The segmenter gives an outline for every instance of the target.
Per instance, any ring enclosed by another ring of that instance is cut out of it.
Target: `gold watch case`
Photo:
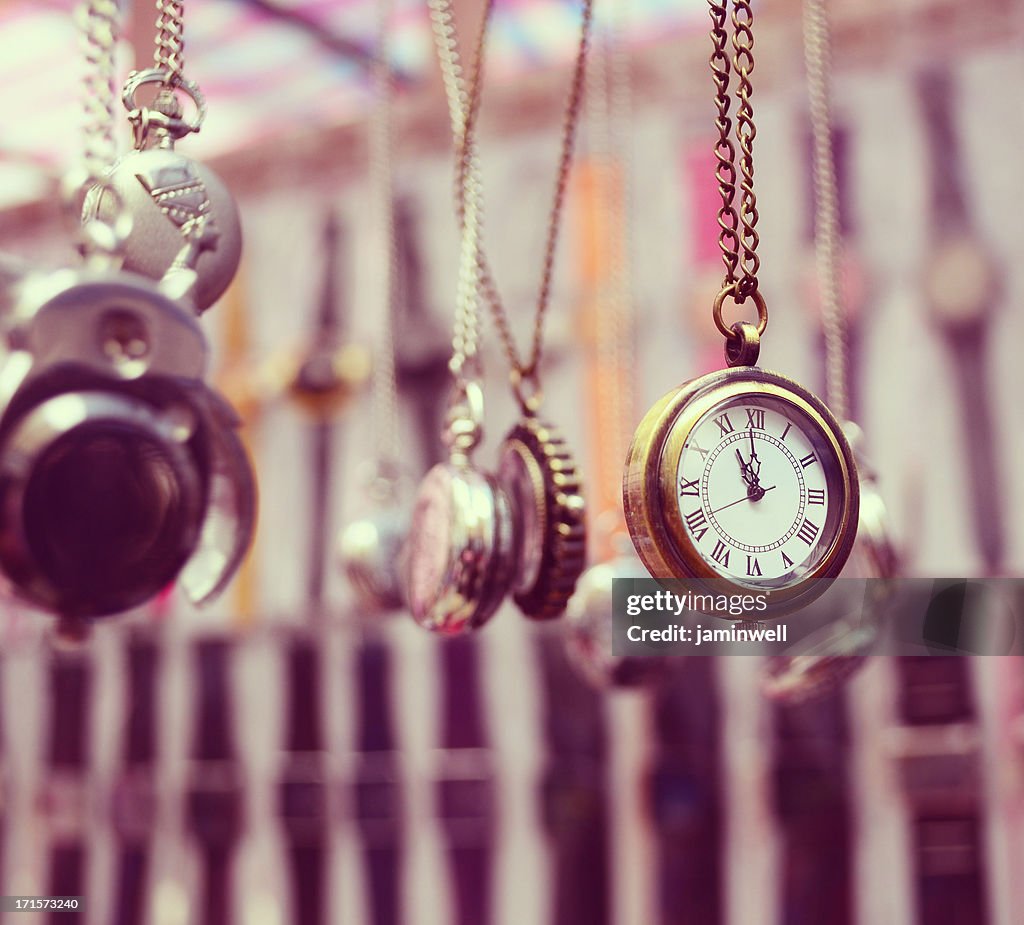
[[[841,570],[854,546],[859,514],[859,485],[854,455],[841,426],[822,401],[790,378],[749,365],[717,371],[682,384],[654,404],[638,426],[628,453],[623,480],[623,498],[626,521],[637,553],[654,579],[691,579],[715,594],[768,592],[767,609],[757,615],[776,617],[801,609],[822,594]],[[691,433],[710,411],[737,400],[759,404],[770,402],[799,418],[801,428],[812,428],[830,455],[828,487],[829,498],[838,497],[830,538],[819,556],[790,580],[741,579],[713,567],[695,544],[684,524],[679,502],[679,461]]]
[[[517,571],[512,586],[513,599],[523,614],[532,620],[556,619],[564,612],[584,568],[586,555],[585,508],[579,471],[558,429],[528,413],[508,433],[501,448],[498,477],[511,502],[516,521],[519,546]]]

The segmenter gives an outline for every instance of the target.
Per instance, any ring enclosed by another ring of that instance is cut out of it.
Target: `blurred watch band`
[[[554,896],[550,921],[553,925],[607,925],[611,919],[606,763],[607,747],[602,696],[585,683],[570,663],[560,634],[544,633],[537,642],[544,690],[544,723],[547,757],[542,786],[542,809],[544,825],[552,840]]]
[[[201,912],[197,925],[232,925],[231,884],[233,855],[243,827],[243,780],[234,745],[229,677],[231,648],[228,640],[215,638],[198,641],[194,651],[198,680],[196,721],[192,749],[192,764],[186,804],[187,824],[198,844],[203,866],[203,878]]]
[[[720,710],[717,692],[715,658],[689,659],[683,671],[674,671],[655,692],[652,702],[655,749],[648,777],[648,807],[655,833],[658,857],[658,912],[660,925],[680,925],[692,921],[716,925],[725,922],[723,854],[723,820],[721,782]]]
[[[156,737],[158,725],[156,689],[159,667],[159,651],[156,637],[151,633],[136,633],[130,636],[126,651],[128,681],[126,695],[126,715],[123,768],[114,786],[112,811],[115,835],[119,844],[118,879],[114,917],[114,925],[136,925],[143,921],[153,835],[156,823],[157,791],[155,780]]]
[[[73,652],[54,652],[49,670],[51,705],[48,751],[48,773],[43,785],[43,804],[50,835],[49,874],[46,888],[52,896],[80,896],[84,893],[89,817],[88,780],[89,760],[88,719],[91,700],[91,665],[87,650],[81,649]],[[81,910],[54,910],[47,916],[52,925],[72,925],[83,920],[84,914]]]
[[[479,673],[479,645],[474,637],[448,639],[438,648],[443,685],[442,728],[442,749],[437,784],[437,809],[448,850],[449,867],[456,908],[452,925],[488,925],[492,919],[492,883],[496,825],[492,755],[489,748],[481,714],[481,689]]]
[[[920,925],[986,925],[991,922],[986,890],[983,826],[981,817],[980,736],[976,721],[969,676],[970,662],[966,657],[925,656],[897,658],[900,726],[893,730],[892,749],[909,806],[912,829],[916,922]]]
[[[773,708],[775,733],[774,789],[776,814],[783,831],[783,873],[782,920],[787,925],[854,925],[852,822],[849,788],[849,743],[845,688],[839,688],[820,697],[794,704],[775,703]]]
[[[310,925],[323,925],[327,919],[325,890],[329,837],[329,810],[320,700],[321,672],[318,637],[312,633],[301,633],[288,640],[286,647],[288,700],[284,766],[278,784],[278,807],[289,857],[292,920]]]
[[[362,849],[372,925],[398,925],[402,918],[400,895],[402,850],[404,829],[400,774],[397,756],[392,705],[391,653],[385,636],[371,633],[360,644],[357,655],[357,756],[353,784],[353,800]]]

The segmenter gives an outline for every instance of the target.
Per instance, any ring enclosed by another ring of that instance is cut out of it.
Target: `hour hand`
[[[756,455],[752,455],[750,463],[744,461],[741,453],[737,447],[736,452],[737,458],[740,464],[742,478],[748,487],[748,491],[756,490],[759,486],[759,474],[754,468],[753,464],[756,459]]]

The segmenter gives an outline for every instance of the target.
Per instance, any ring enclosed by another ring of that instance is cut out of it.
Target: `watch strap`
[[[552,840],[554,898],[550,920],[555,925],[607,925],[611,917],[611,886],[608,866],[609,828],[605,759],[607,750],[603,705],[600,695],[582,680],[570,665],[563,641],[558,634],[544,633],[538,638],[539,654],[544,690],[544,725],[548,756],[542,784],[543,822]]]
[[[774,774],[775,809],[782,830],[783,852],[782,921],[789,925],[850,925],[854,922],[852,823],[849,789],[849,743],[845,688],[837,688],[819,697],[793,704],[777,703],[774,707],[775,749]]]
[[[62,897],[73,896],[82,896],[84,892],[85,875],[87,856],[84,841],[58,843],[50,849],[50,869],[48,885],[49,895]],[[47,919],[50,925],[77,925],[84,921],[84,911],[80,908],[74,910],[56,909],[49,912]]]
[[[391,650],[383,635],[369,633],[362,641],[357,654],[357,726],[356,741],[359,754],[353,784],[355,809],[361,843],[372,925],[396,925],[400,919],[401,906],[399,892],[403,837],[403,810],[391,698]]]
[[[980,794],[980,746],[967,657],[926,656],[896,658],[899,687],[898,713],[902,725],[897,738],[897,757],[911,816],[916,922],[920,925],[987,925],[991,922],[985,887],[984,842]]]
[[[478,642],[470,636],[447,640],[438,647],[441,675],[443,679],[441,736],[443,750],[437,785],[437,807],[447,847],[455,909],[454,925],[488,925],[492,918],[492,860],[495,838],[495,808],[493,770],[481,712],[480,655]]]
[[[113,921],[114,925],[140,925],[145,919],[145,902],[150,863],[150,852],[147,843],[122,843],[118,855],[118,878]]]
[[[51,835],[48,887],[51,896],[81,896],[83,892],[87,854],[88,803],[86,790],[89,761],[87,732],[91,690],[91,667],[86,649],[70,652],[54,652],[49,671],[51,702],[48,749],[48,778],[44,784],[44,803],[49,819]],[[53,910],[47,918],[54,925],[62,922],[73,923],[83,921],[83,910]]]
[[[688,660],[685,671],[673,672],[655,692],[652,704],[655,747],[647,782],[649,814],[656,834],[657,868],[657,906],[660,925],[680,925],[694,921],[714,925],[724,922],[723,820],[721,784],[720,708],[715,680],[716,659],[697,658]]]
[[[960,325],[946,332],[946,340],[951,351],[962,409],[965,445],[970,450],[966,453],[969,476],[971,509],[970,513],[976,544],[987,574],[994,575],[1002,571],[1005,555],[1004,512],[998,496],[999,481],[996,458],[996,443],[991,410],[992,404],[987,383],[986,345],[987,325],[982,324]]]
[[[199,640],[194,650],[198,684],[197,709],[191,752],[193,761],[186,805],[187,823],[197,842],[203,866],[202,913],[198,925],[231,925],[230,880],[232,855],[243,825],[243,787],[233,737],[233,705],[230,693],[231,648],[227,639],[208,638]]]
[[[967,205],[968,195],[963,174],[962,152],[954,117],[955,83],[954,76],[948,66],[943,64],[924,69],[917,76],[916,87],[931,157],[932,174],[930,187],[932,219],[939,229],[966,229],[971,222]]]
[[[287,692],[285,750],[287,757],[278,786],[279,813],[285,833],[290,865],[291,909],[293,920],[311,925],[323,925],[326,921],[325,881],[329,846],[328,800],[320,700],[321,662],[316,636],[306,631],[290,637],[286,646],[287,674],[286,688]]]

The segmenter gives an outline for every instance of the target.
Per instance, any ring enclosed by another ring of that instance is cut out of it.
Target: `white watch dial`
[[[708,565],[724,578],[749,586],[782,588],[799,580],[820,563],[834,542],[842,517],[841,469],[833,445],[807,414],[784,400],[764,395],[745,395],[722,402],[700,418],[685,441],[677,470],[677,497],[680,516],[687,535]]]

